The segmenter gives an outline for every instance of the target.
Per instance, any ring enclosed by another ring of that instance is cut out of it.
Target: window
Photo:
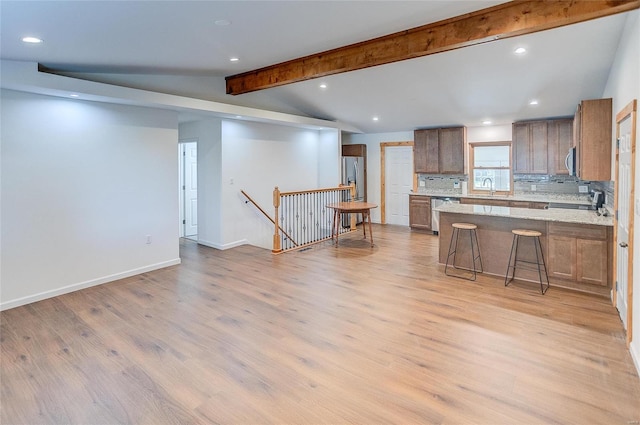
[[[470,143],[470,162],[470,173],[469,192],[479,194],[497,193],[506,195],[512,192],[511,142],[491,142],[489,143]]]

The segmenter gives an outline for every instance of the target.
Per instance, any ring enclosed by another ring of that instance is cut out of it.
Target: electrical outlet
[[[419,182],[419,186],[421,187],[425,187],[426,186],[426,182],[424,180],[420,180]]]
[[[586,185],[579,185],[579,193],[588,193],[588,186]]]
[[[537,191],[537,185],[533,184],[531,186],[531,191]]]
[[[454,180],[454,186],[453,184],[454,189],[459,189],[460,187],[460,182],[456,180],[455,182]]]
[[[152,243],[152,239],[151,235],[146,235],[146,244],[150,244]]]

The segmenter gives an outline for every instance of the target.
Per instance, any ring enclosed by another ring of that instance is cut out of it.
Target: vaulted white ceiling
[[[452,125],[479,126],[484,119],[502,125],[517,120],[572,115],[576,104],[583,99],[601,97],[627,15],[622,14],[525,36],[502,40],[439,54],[236,96],[226,95],[224,77],[459,15],[501,3],[497,1],[85,1],[4,1],[0,2],[1,59],[38,62],[68,75],[130,87],[344,122],[366,133],[411,130],[422,127]],[[35,35],[45,40],[40,45],[27,45],[20,41],[24,35]],[[517,45],[528,49],[523,57],[512,54]],[[531,99],[539,100],[537,106],[528,105]]]

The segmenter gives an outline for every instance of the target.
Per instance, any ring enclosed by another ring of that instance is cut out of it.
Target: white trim
[[[197,243],[205,246],[221,250],[224,250],[234,248],[243,245],[249,244],[249,241],[245,239],[240,240],[233,242],[225,244],[220,244],[199,239],[198,239]]]
[[[87,281],[69,285],[59,288],[1,303],[0,304],[0,311],[43,300],[72,292],[110,282],[118,280],[170,266],[180,264],[182,260],[179,258],[174,259],[138,268],[123,272],[110,275]]]
[[[640,341],[634,340],[632,340],[631,344],[630,342],[629,350],[631,354],[632,359],[635,365],[638,375],[640,375]]]

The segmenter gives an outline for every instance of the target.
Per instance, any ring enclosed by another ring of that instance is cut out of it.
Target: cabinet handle
[[[620,242],[622,243],[619,243],[619,246],[623,248],[627,248],[628,246],[628,244],[624,242]]]

